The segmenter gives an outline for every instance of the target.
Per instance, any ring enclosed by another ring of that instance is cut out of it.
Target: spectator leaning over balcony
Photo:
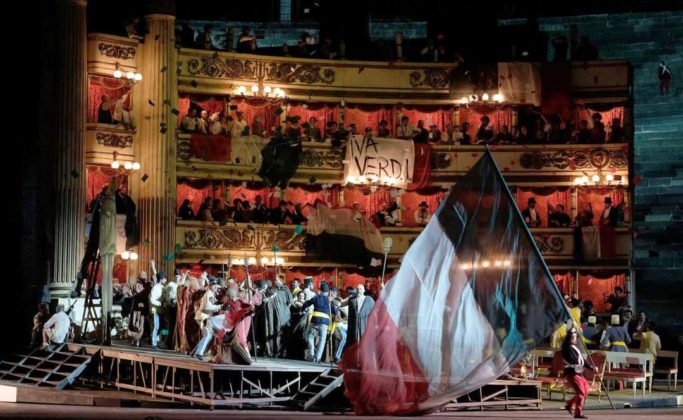
[[[535,227],[539,227],[541,224],[541,219],[537,211],[535,210],[536,202],[535,197],[528,198],[527,207],[522,212],[523,217],[528,226],[532,228]]]
[[[417,129],[418,130],[417,134],[412,137],[413,141],[416,143],[426,143],[428,139],[428,134],[429,134],[428,130],[424,127],[424,123],[422,120],[418,120]]]
[[[250,33],[249,27],[243,27],[237,45],[237,52],[244,53],[254,53],[256,50],[256,37]]]
[[[556,208],[549,204],[549,227],[568,227],[571,221],[570,217],[565,211],[564,205],[558,203]]]
[[[215,48],[212,36],[213,26],[207,23],[204,27],[204,31],[197,36],[196,40],[196,44],[197,48],[211,50]]]
[[[512,135],[507,125],[502,125],[501,130],[499,133],[497,133],[494,139],[493,143],[496,144],[513,144],[514,140]]]
[[[195,219],[195,215],[193,210],[191,207],[191,200],[187,199],[185,199],[179,210],[178,215],[182,220],[193,220]]]
[[[459,144],[462,145],[471,145],[472,143],[471,136],[469,135],[470,125],[468,122],[464,122],[462,125],[459,135]]]
[[[199,122],[197,116],[197,112],[196,108],[190,108],[187,115],[182,118],[180,127],[182,132],[189,133],[194,133],[198,130]]]
[[[626,133],[624,129],[621,125],[620,118],[612,118],[611,129],[609,139],[608,137],[610,143],[618,143],[626,141]]]
[[[251,128],[251,134],[256,136],[265,137],[267,136],[267,132],[264,126],[262,121],[262,117],[260,115],[256,115],[252,123]]]
[[[528,144],[532,143],[532,139],[529,133],[529,128],[525,125],[520,125],[517,131],[515,138],[515,140],[517,144]]]
[[[489,124],[490,120],[488,116],[485,115],[480,118],[481,123],[476,135],[476,140],[477,144],[486,144],[490,143],[494,137],[494,133],[492,128]]]
[[[597,112],[592,115],[593,123],[593,128],[590,129],[591,141],[593,143],[605,143],[606,134],[604,125],[601,121],[603,116]]]
[[[213,135],[221,135],[227,133],[227,127],[225,124],[225,118],[220,112],[214,112],[209,119],[210,123],[209,129],[209,133]]]
[[[208,111],[204,110],[203,109],[200,113],[200,117],[197,121],[197,132],[203,134],[208,134],[208,132],[210,124],[208,116]]]
[[[588,127],[588,122],[585,120],[581,120],[579,124],[579,127],[577,139],[578,144],[590,144],[591,142],[591,131]]]
[[[379,124],[378,132],[377,133],[377,137],[384,138],[390,137],[391,133],[388,124],[389,123],[385,120],[381,120]]]
[[[397,128],[397,138],[402,139],[410,140],[416,135],[420,133],[419,129],[411,124],[410,124],[408,116],[402,116],[400,121],[401,121]]]
[[[249,130],[248,125],[246,121],[243,117],[243,112],[239,111],[235,111],[235,118],[228,125],[229,134],[233,140],[238,138],[244,135],[249,135]]]
[[[664,61],[660,61],[658,68],[658,75],[660,90],[660,95],[668,94],[672,78],[672,73],[671,71]]]
[[[101,95],[101,103],[98,108],[98,113],[97,122],[103,124],[113,124],[112,112],[114,107],[116,104],[116,100],[110,100],[107,95]]]
[[[197,216],[198,220],[205,221],[213,221],[211,213],[212,197],[206,197],[203,202],[200,206]]]
[[[318,142],[322,141],[322,136],[320,128],[318,126],[318,122],[315,117],[311,117],[308,122],[304,126],[304,136],[309,140]]]
[[[263,199],[261,195],[257,195],[255,198],[255,203],[254,207],[252,211],[252,221],[255,223],[267,223],[269,219],[269,210],[263,203]]]
[[[429,131],[427,137],[429,142],[433,143],[437,143],[441,142],[441,131],[437,128],[436,124],[432,123],[430,126]]]

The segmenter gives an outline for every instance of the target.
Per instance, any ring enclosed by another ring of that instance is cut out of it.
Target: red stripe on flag
[[[391,415],[414,414],[419,410],[419,404],[429,399],[428,383],[410,351],[401,341],[396,324],[390,316],[383,301],[378,300],[367,322],[367,329],[360,342],[351,346],[344,352],[342,367],[344,371],[345,395],[352,403],[356,414],[374,414]]]

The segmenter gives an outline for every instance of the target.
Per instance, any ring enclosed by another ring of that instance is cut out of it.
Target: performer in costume
[[[562,355],[565,365],[564,371],[565,379],[571,386],[574,390],[574,397],[566,404],[565,409],[571,414],[573,409],[574,414],[574,418],[587,418],[583,413],[583,406],[589,391],[589,385],[583,375],[584,369],[587,368],[592,370],[597,373],[598,369],[590,364],[589,361],[584,359],[578,345],[579,336],[576,330],[572,329],[567,335],[562,346]]]

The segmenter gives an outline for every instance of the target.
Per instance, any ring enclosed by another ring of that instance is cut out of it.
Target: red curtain
[[[460,116],[460,121],[461,127],[464,122],[468,122],[470,126],[468,133],[474,141],[476,138],[476,134],[481,124],[480,118],[485,115],[489,117],[489,125],[496,133],[501,131],[501,126],[506,125],[512,132],[512,120],[513,108],[508,106],[499,107],[482,105],[478,106],[470,105],[472,106],[462,106],[459,108]]]
[[[424,128],[429,129],[431,124],[435,124],[440,131],[445,132],[449,124],[451,124],[453,120],[453,107],[451,106],[442,107],[426,106],[418,106],[420,105],[410,106],[404,105],[401,109],[401,117],[407,116],[411,124],[417,126],[418,121],[422,120],[424,124]]]
[[[594,307],[597,312],[607,312],[611,307],[604,302],[605,297],[613,293],[614,287],[621,286],[623,290],[626,290],[626,278],[625,274],[616,274],[605,277],[601,277],[599,273],[593,273],[589,274],[579,274],[578,283],[578,289],[580,300],[584,301],[588,300],[592,301]]]
[[[344,119],[343,124],[345,128],[354,123],[357,129],[357,134],[362,134],[366,127],[371,127],[375,135],[378,131],[379,123],[383,120],[387,120],[392,136],[395,135],[396,119],[396,108],[392,105],[377,105],[375,106],[359,104],[347,104],[344,110]]]
[[[431,189],[429,190],[425,190],[408,192],[408,191],[401,195],[401,204],[403,208],[401,216],[402,224],[404,226],[417,226],[414,217],[414,212],[418,209],[419,205],[422,201],[426,201],[428,205],[428,210],[430,214],[434,214],[440,203],[446,196],[446,192],[440,189]]]
[[[274,194],[275,190],[271,188],[258,184],[255,185],[247,183],[245,184],[229,184],[228,189],[231,204],[235,199],[246,200],[253,206],[255,202],[256,196],[261,196],[263,204],[271,208],[276,207],[279,203],[280,199]]]
[[[90,76],[89,81],[89,107],[87,119],[88,122],[97,122],[98,118],[98,110],[102,102],[101,95],[107,95],[110,100],[116,100],[131,92],[131,88],[127,81],[123,79],[117,79],[112,77]],[[132,95],[129,95],[124,103],[124,107],[130,110],[132,102]]]
[[[526,208],[528,199],[532,197],[536,199],[536,209],[541,219],[541,227],[548,227],[548,218],[549,216],[548,205],[555,207],[559,204],[564,205],[565,211],[569,214],[571,207],[571,193],[569,189],[539,188],[517,188],[515,192],[515,198],[520,211]]]
[[[602,116],[601,122],[606,126],[611,125],[613,118],[619,118],[623,128],[624,120],[624,106],[617,106],[606,110],[598,110],[586,107],[578,107],[576,108],[574,125],[578,127],[581,120],[587,120],[589,127],[592,127],[592,116],[594,113],[598,113]]]
[[[577,211],[581,211],[585,204],[590,204],[593,214],[593,225],[597,225],[597,224],[604,209],[604,198],[609,196],[612,200],[613,206],[618,206],[622,204],[624,200],[624,189],[620,187],[580,187],[578,190],[577,199],[578,207]],[[624,215],[627,220],[631,219],[627,216],[629,208],[625,207],[624,210]]]
[[[215,182],[184,179],[176,185],[177,203],[176,213],[179,211],[180,207],[185,199],[191,200],[191,206],[196,215],[201,204],[206,197],[216,198],[220,199],[223,193],[223,187],[222,182],[218,181]]]
[[[415,156],[413,174],[413,182],[408,185],[408,190],[415,190],[425,188],[430,185],[431,165],[432,148],[430,144],[424,143],[414,143],[414,154]]]
[[[553,277],[557,285],[559,290],[563,295],[567,295],[572,296],[573,292],[572,285],[573,276],[569,273],[559,274],[561,273],[554,273]]]
[[[315,117],[318,122],[318,126],[324,134],[325,124],[330,121],[338,122],[339,114],[339,105],[332,103],[307,103],[304,109],[304,103],[294,103],[289,105],[287,116],[292,117],[297,116],[301,117],[300,124],[308,122],[311,117]]]
[[[335,269],[312,268],[299,267],[295,269],[288,269],[285,274],[285,280],[287,285],[291,285],[292,281],[298,278],[301,282],[303,287],[303,281],[306,276],[311,276],[313,280],[313,285],[314,289],[319,289],[321,281],[326,281],[330,287],[336,287],[335,273]]]
[[[571,116],[571,98],[572,94],[571,77],[571,66],[567,64],[545,63],[540,67],[541,85],[541,110],[544,115],[556,114],[560,114],[564,121],[568,121]]]
[[[226,103],[224,98],[219,98],[217,99],[212,97],[208,99],[204,100],[196,100],[190,97],[184,98],[179,98],[178,111],[179,109],[178,121],[179,125],[184,116],[188,114],[191,103],[194,103],[199,106],[202,110],[206,110],[209,114],[209,116],[216,112],[223,113],[225,110]]]
[[[244,118],[250,126],[252,125],[256,116],[260,116],[262,124],[269,135],[274,135],[274,130],[272,129],[280,126],[280,116],[275,113],[281,108],[282,100],[266,99],[258,99],[236,98],[231,101],[231,105],[237,105],[237,111],[243,112]]]
[[[299,203],[303,205],[308,204],[314,205],[317,200],[320,200],[322,203],[329,204],[333,207],[339,207],[339,187],[335,186],[325,189],[319,186],[303,187],[291,187],[291,186],[285,190],[285,199],[294,203]],[[307,215],[309,211],[309,207],[303,207],[303,214]],[[278,203],[274,203],[274,207]]]
[[[370,218],[374,214],[384,209],[392,200],[390,193],[388,189],[377,189],[374,193],[368,188],[348,187],[343,190],[345,207],[350,208],[352,207],[354,202],[358,202],[366,217]]]
[[[128,176],[125,174],[118,174],[117,171],[110,167],[100,166],[87,166],[87,178],[86,201],[86,208],[88,212],[92,211],[92,206],[96,197],[102,190],[104,186],[110,184],[112,176],[117,176],[117,187],[127,189],[128,187]]]
[[[201,159],[205,161],[218,162],[228,162],[231,158],[231,140],[229,136],[204,134],[193,134],[191,137],[190,146],[191,152],[193,157]]]

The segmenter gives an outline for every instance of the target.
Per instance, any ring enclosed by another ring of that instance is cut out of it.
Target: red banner
[[[231,152],[231,141],[229,136],[213,135],[193,134],[191,138],[191,152],[194,157],[207,161],[222,162],[226,162],[230,160]]]

